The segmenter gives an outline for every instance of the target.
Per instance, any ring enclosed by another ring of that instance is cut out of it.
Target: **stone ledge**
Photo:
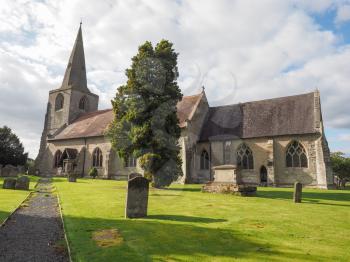
[[[213,182],[209,182],[211,183],[208,183],[202,187],[202,192],[215,193],[225,193],[237,195],[242,196],[256,196],[257,187],[253,186],[245,185],[238,185],[234,183]]]

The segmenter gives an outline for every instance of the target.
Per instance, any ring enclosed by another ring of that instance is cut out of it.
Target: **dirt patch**
[[[99,247],[110,247],[117,246],[123,243],[123,238],[117,229],[107,229],[103,230],[99,230],[94,232],[93,231],[92,238],[96,243]]]

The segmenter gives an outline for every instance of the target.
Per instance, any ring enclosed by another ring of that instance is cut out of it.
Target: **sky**
[[[162,39],[170,40],[179,54],[178,61],[180,75],[178,82],[185,96],[198,93],[204,84],[210,106],[222,105],[311,92],[317,89],[321,92],[321,102],[326,133],[331,151],[342,151],[350,155],[350,0],[194,0],[130,0],[126,1],[110,0],[68,0],[54,1],[0,0],[0,126],[7,125],[18,135],[32,158],[37,156],[49,91],[60,86],[81,19],[89,89],[100,96],[99,109],[110,108],[117,87],[126,81],[125,70],[131,63],[131,57],[136,54],[138,46],[148,40],[155,44]]]

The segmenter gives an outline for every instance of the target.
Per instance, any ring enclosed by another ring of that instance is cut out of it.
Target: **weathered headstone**
[[[74,173],[72,174],[68,174],[67,177],[69,182],[76,182],[77,181],[77,177],[78,175]]]
[[[3,182],[3,189],[15,189],[16,182],[16,178],[5,178]]]
[[[18,168],[9,164],[9,165],[4,166],[2,169],[2,174],[0,174],[4,177],[16,177],[18,174],[19,173]]]
[[[17,179],[15,189],[22,190],[29,190],[29,184],[30,180],[28,176],[22,176]]]
[[[146,178],[142,177],[135,177],[128,181],[127,195],[125,212],[125,216],[128,218],[137,218],[146,217],[147,215],[148,200],[149,188],[149,182]]]
[[[294,186],[294,190],[293,199],[295,203],[301,203],[302,197],[302,184],[299,182],[295,182]]]
[[[138,173],[130,173],[128,176],[128,180],[130,180],[136,177],[142,177],[142,175]]]

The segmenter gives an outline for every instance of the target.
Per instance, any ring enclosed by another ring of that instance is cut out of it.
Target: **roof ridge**
[[[225,105],[219,106],[212,106],[209,108],[221,108],[225,107],[241,105],[253,103],[260,102],[264,102],[276,100],[280,99],[289,98],[304,96],[312,94],[314,94],[314,92],[307,92],[309,93],[304,93],[295,95],[285,96],[272,98],[257,100],[250,101],[237,103]]]

